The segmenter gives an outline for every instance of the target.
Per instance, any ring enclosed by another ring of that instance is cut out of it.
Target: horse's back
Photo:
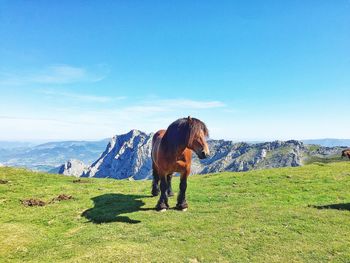
[[[156,132],[153,136],[152,141],[152,145],[154,145],[156,141],[161,139],[164,135],[166,131],[167,130],[160,130]]]
[[[162,137],[163,137],[166,131],[167,130],[159,130],[153,135],[152,142],[152,154],[151,154],[153,162],[156,161],[156,156],[158,156],[158,153]]]

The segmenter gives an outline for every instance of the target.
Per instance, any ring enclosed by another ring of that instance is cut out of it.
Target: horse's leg
[[[153,173],[152,190],[152,196],[158,196],[159,194],[159,176],[157,171],[154,166],[153,164]]]
[[[172,190],[172,186],[171,182],[172,178],[172,174],[171,174],[167,176],[168,186],[167,192],[168,196],[169,197],[174,196],[174,194]]]
[[[187,181],[188,173],[186,172],[187,173],[182,173],[180,179],[180,190],[177,201],[176,209],[186,211],[188,207],[187,200],[186,202],[186,197]]]
[[[167,190],[168,188],[167,177],[166,175],[164,176],[159,175],[160,179],[160,187],[161,193],[160,198],[156,207],[156,210],[159,211],[164,211],[169,208],[168,201]]]

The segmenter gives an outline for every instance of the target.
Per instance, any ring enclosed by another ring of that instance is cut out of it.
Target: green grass
[[[159,213],[152,210],[158,199],[149,197],[150,181],[119,181],[107,179],[85,179],[88,183],[72,183],[73,178],[56,175],[29,172],[25,170],[9,168],[0,168],[0,179],[10,180],[8,184],[0,184],[0,262],[202,262],[350,262],[350,161],[327,164],[315,164],[297,168],[286,168],[254,171],[243,173],[224,173],[190,177],[188,189],[189,210],[185,212],[170,210],[164,213]],[[71,194],[75,199],[48,204],[42,207],[25,207],[20,203],[20,199],[35,198],[48,201],[60,194]],[[175,206],[176,197],[170,199],[170,206]],[[174,186],[179,184],[178,178],[174,178]]]
[[[321,148],[321,146],[319,145],[311,144],[309,145],[305,145],[305,146],[308,150],[309,151],[315,151]]]
[[[303,163],[307,165],[307,164],[320,163],[325,163],[325,164],[329,163],[340,162],[344,162],[345,158],[343,159],[341,156],[337,155],[333,155],[335,156],[324,157],[310,156],[306,157]]]

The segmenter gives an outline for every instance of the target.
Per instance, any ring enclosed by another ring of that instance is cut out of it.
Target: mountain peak
[[[126,140],[140,135],[147,136],[147,134],[141,131],[136,129],[133,129],[128,132],[123,134],[113,136],[112,139],[112,141],[116,141],[119,139],[117,138],[122,138],[122,140]]]
[[[133,129],[131,130],[126,134],[130,134],[136,136],[134,135],[138,135],[142,133],[143,133],[143,132],[137,129]]]
[[[151,136],[139,130],[134,129],[125,134],[114,136],[109,144],[98,160],[91,165],[84,176],[93,177],[109,177],[119,179],[129,178],[144,179],[151,177],[151,161],[150,157],[151,153]]]

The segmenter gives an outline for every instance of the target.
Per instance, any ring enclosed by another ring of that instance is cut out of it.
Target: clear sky
[[[213,138],[245,140],[300,139],[329,137],[338,138],[350,138],[349,106],[350,98],[350,0],[276,1],[128,1],[30,1],[0,0],[0,140],[41,140],[96,139],[108,137],[134,129],[150,132],[165,128],[176,118],[192,115],[206,122]]]

